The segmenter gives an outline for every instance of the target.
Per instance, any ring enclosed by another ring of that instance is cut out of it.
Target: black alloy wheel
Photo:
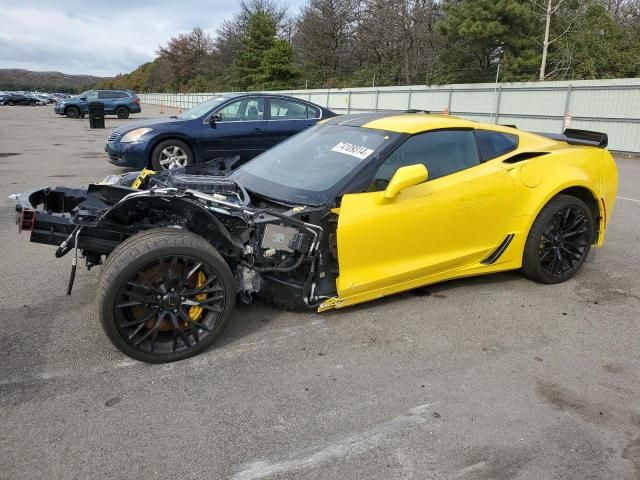
[[[136,271],[118,293],[115,305],[119,319],[117,326],[122,336],[133,346],[147,353],[179,353],[187,350],[206,338],[215,328],[225,307],[225,295],[217,274],[198,260],[188,256],[168,255],[150,263]],[[203,278],[200,287],[198,282],[199,278]]]
[[[533,279],[542,283],[558,283],[568,280],[577,272],[584,262],[595,239],[594,219],[591,210],[582,200],[571,196],[559,195],[546,205],[535,220],[528,237],[523,260],[523,270],[526,275]]]
[[[221,335],[228,321],[235,302],[235,291],[232,275],[225,261],[205,239],[189,232],[175,229],[156,229],[137,234],[121,244],[108,258],[100,280],[98,304],[103,326],[108,336],[121,351],[136,359],[153,363],[169,362],[186,358],[201,352]]]
[[[572,270],[583,261],[585,255],[588,250],[591,234],[591,229],[586,213],[579,206],[567,206],[556,213],[546,227],[541,239],[539,254],[542,267],[546,274],[553,277],[561,277]]]

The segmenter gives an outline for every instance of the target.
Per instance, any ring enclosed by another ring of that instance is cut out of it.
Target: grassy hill
[[[99,77],[88,75],[71,75],[58,72],[42,72],[19,69],[0,69],[0,90],[37,90],[55,92],[64,92],[77,93],[92,87],[99,82],[105,80],[105,77]]]

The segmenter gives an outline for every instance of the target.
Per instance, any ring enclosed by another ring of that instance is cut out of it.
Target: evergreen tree
[[[235,55],[233,80],[235,89],[245,90],[253,86],[258,83],[265,53],[273,47],[276,41],[276,26],[274,20],[267,14],[263,12],[258,12],[251,15],[248,21],[246,31],[242,37],[241,44]]]
[[[270,49],[265,52],[262,61],[260,68],[260,72],[257,78],[258,88],[265,90],[270,90],[290,88],[293,84],[301,76],[294,64],[294,52],[290,43],[286,40],[278,39]]]
[[[480,82],[491,81],[495,78],[498,62],[501,66],[501,78],[507,80],[523,80],[535,78],[539,65],[537,46],[531,31],[537,24],[538,19],[526,0],[444,0],[443,5],[445,17],[438,27],[447,45],[447,52],[441,58],[441,65],[445,82]]]

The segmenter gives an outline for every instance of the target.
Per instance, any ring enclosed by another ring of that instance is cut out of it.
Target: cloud
[[[239,8],[239,0],[232,2],[225,0],[194,1],[144,0],[133,1],[113,0],[106,2],[71,0],[56,1],[54,6],[50,0],[30,0],[24,1],[8,0],[0,6],[2,25],[0,32],[0,68],[22,68],[41,71],[61,71],[65,73],[110,76],[132,70],[141,64],[152,60],[158,47],[166,43],[172,36],[189,31],[197,25],[213,35],[224,20],[232,17]],[[298,5],[303,0],[297,0],[291,3]],[[297,9],[291,8],[292,13]]]

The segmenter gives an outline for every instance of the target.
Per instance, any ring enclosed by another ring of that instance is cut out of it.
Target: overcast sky
[[[165,44],[171,36],[189,31],[197,25],[213,35],[219,25],[237,11],[240,0],[152,0],[105,0],[100,2],[76,0],[0,0],[0,68],[21,68],[39,71],[59,71],[72,74],[89,74],[101,76],[109,76],[130,71],[143,63],[152,60],[159,45]],[[304,0],[288,0],[289,13],[296,13]]]

